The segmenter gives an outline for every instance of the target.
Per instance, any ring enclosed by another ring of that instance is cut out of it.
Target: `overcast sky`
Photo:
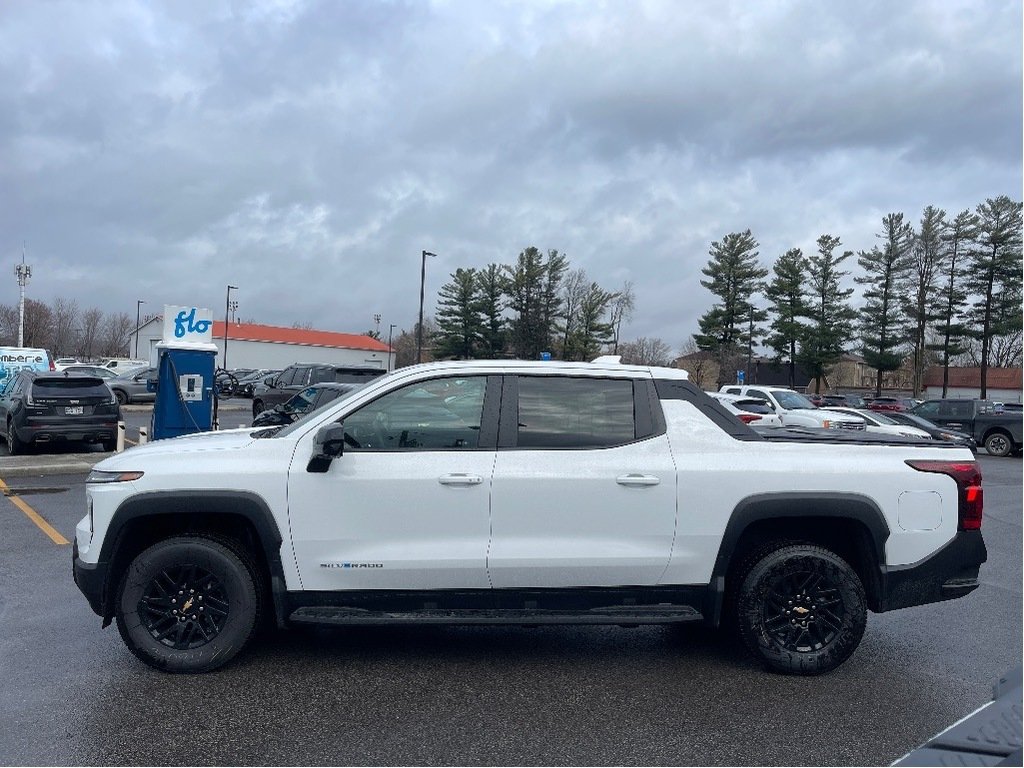
[[[18,303],[15,269],[25,241],[33,275],[26,295],[47,303],[60,296],[107,311],[160,310],[164,304],[204,305],[223,317],[226,284],[238,285],[239,317],[282,326],[308,322],[320,329],[362,333],[380,312],[385,340],[390,322],[410,329],[417,318],[421,249],[439,254],[427,264],[426,313],[434,312],[437,291],[456,268],[513,262],[524,247],[559,250],[607,289],[634,282],[638,307],[623,337],[657,336],[677,350],[713,299],[699,283],[711,241],[750,227],[766,265],[791,246],[810,252],[822,232],[841,237],[844,249],[870,249],[886,212],[903,211],[916,223],[928,203],[955,213],[1001,194],[1022,199],[1022,19],[1020,0],[905,2],[663,1],[497,2],[244,2],[80,3],[5,0],[0,9],[0,304]]]

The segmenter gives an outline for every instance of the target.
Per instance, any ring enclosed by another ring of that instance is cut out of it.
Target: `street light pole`
[[[239,287],[228,284],[227,287],[223,342],[224,342],[224,349],[223,368],[227,371],[228,332],[228,318],[230,307],[230,294],[231,290],[237,290]]]
[[[389,349],[389,354],[387,366],[387,370],[389,373],[392,369],[392,360],[394,355],[392,347],[392,338],[393,330],[397,327],[396,324],[390,324],[389,329],[388,345]]]
[[[140,320],[141,318],[140,312],[141,304],[146,303],[144,300],[137,300],[137,315],[135,337],[136,335],[135,344],[135,359],[138,359],[139,335]]]
[[[419,321],[417,327],[417,355],[416,362],[421,364],[422,360],[423,313],[425,276],[425,261],[427,256],[436,257],[436,254],[423,250],[422,254],[420,296],[419,305]]]

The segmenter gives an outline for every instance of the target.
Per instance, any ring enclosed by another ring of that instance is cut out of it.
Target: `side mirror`
[[[314,437],[313,454],[307,466],[307,472],[326,473],[333,459],[342,455],[344,443],[344,428],[342,424],[336,423],[331,423],[320,428]]]

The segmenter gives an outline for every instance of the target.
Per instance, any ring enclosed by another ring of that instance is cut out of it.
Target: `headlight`
[[[142,477],[144,473],[140,471],[103,471],[93,469],[86,478],[86,483],[107,483],[133,481]]]

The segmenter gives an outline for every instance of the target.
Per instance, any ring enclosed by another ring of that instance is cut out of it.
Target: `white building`
[[[282,327],[247,323],[229,323],[227,329],[227,354],[225,366],[225,325],[223,321],[214,321],[212,330],[213,340],[218,350],[216,367],[282,369],[294,363],[325,363],[337,365],[375,366],[390,371],[394,366],[394,352],[387,344],[365,335]],[[154,316],[129,335],[130,347],[134,352],[137,333],[139,357],[148,359],[151,365],[156,365],[156,344],[162,339],[162,316]]]

